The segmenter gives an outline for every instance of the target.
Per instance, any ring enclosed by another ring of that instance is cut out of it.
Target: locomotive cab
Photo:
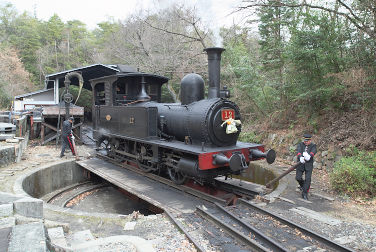
[[[161,98],[161,86],[168,81],[168,78],[161,76],[136,72],[122,72],[115,75],[107,76],[90,80],[92,86],[93,94],[92,103],[93,101],[93,127],[95,139],[101,139],[109,133],[120,136],[125,135],[144,138],[153,137],[157,137],[157,109],[153,107],[148,108],[140,106],[133,106],[146,100],[139,101],[139,94],[143,88],[146,90],[148,101],[160,102]]]

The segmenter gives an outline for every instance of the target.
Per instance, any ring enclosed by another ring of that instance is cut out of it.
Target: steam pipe
[[[73,77],[76,77],[79,81],[79,86],[82,86],[84,81],[83,82],[83,78],[81,74],[77,72],[70,72],[65,75],[65,81],[64,79],[65,90],[64,98],[65,106],[65,119],[67,120],[70,116],[69,110],[70,104],[73,100],[73,98],[72,94],[69,93],[69,87],[71,83],[70,79]]]
[[[208,56],[208,66],[209,82],[208,95],[208,99],[217,98],[221,97],[220,96],[220,69],[221,53],[226,50],[224,48],[214,47],[210,47],[212,48],[208,48],[204,49]]]

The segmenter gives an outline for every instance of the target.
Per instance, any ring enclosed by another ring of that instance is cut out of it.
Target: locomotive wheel
[[[146,165],[141,163],[140,161],[137,161],[137,164],[140,169],[145,172],[148,173],[154,170],[156,169],[152,167],[146,164]]]
[[[174,168],[168,168],[168,174],[170,178],[175,184],[180,184],[178,185],[184,184],[187,179],[187,177],[184,173],[176,171]]]
[[[99,145],[102,150],[106,152],[105,153],[106,155],[110,155],[111,151],[111,146],[110,141],[106,138],[99,144],[101,145]]]

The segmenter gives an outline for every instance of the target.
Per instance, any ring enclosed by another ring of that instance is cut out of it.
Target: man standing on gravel
[[[62,158],[64,155],[65,150],[68,145],[71,150],[73,155],[77,157],[76,155],[73,141],[74,137],[72,134],[72,129],[73,121],[74,121],[73,117],[71,117],[69,118],[63,122],[62,131],[62,147],[60,157]]]
[[[304,140],[297,145],[297,159],[300,163],[296,169],[296,179],[298,182],[302,191],[302,195],[303,199],[308,200],[308,193],[310,186],[311,182],[311,178],[313,167],[313,158],[317,151],[316,146],[311,140],[312,136],[309,134],[304,134],[303,138]],[[305,172],[305,181],[302,177]]]

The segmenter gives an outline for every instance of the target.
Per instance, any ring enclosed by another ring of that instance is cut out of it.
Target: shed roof
[[[44,89],[31,92],[19,95],[14,97],[16,99],[18,99],[30,96],[37,94],[38,94],[49,91],[53,90],[53,88],[49,88],[51,89]]]
[[[151,78],[157,81],[157,83],[161,85],[169,81],[169,78],[159,75],[146,73],[140,72],[120,72],[113,75],[107,76],[103,76],[98,78],[92,79],[92,81],[96,81],[108,78],[109,77],[141,77],[143,76],[147,78]]]
[[[52,74],[46,75],[46,82],[45,89],[53,88],[53,80],[59,80],[59,88],[64,87],[64,80],[66,74],[75,71],[80,73],[84,79],[84,83],[83,88],[91,90],[91,86],[89,80],[92,79],[104,76],[112,75],[120,71],[123,67],[123,65],[112,65],[96,64],[91,65],[72,69]],[[78,81],[77,78],[72,78],[71,85],[78,85]],[[128,68],[130,72],[134,68],[129,68]]]

